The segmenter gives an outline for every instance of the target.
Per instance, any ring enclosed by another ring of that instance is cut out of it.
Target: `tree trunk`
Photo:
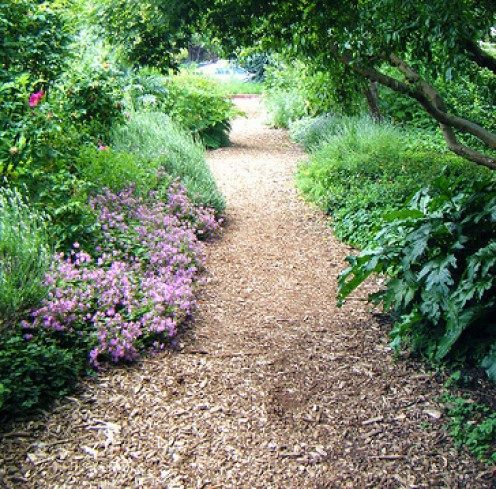
[[[364,89],[364,94],[366,98],[369,109],[369,113],[374,121],[379,124],[382,122],[382,116],[379,104],[378,91],[377,83],[371,80],[368,85]]]
[[[330,51],[338,60],[347,65],[357,73],[373,82],[377,82],[397,92],[417,100],[431,117],[438,121],[449,149],[459,155],[475,163],[496,170],[496,158],[476,151],[460,143],[456,137],[454,129],[473,135],[493,149],[496,149],[496,134],[492,133],[476,123],[449,113],[440,94],[405,62],[393,54],[389,55],[383,54],[382,58],[400,70],[405,78],[404,82],[383,73],[365,62],[357,62],[348,51],[341,52],[337,44],[330,42]]]

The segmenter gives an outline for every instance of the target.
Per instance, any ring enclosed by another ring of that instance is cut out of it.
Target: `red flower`
[[[29,101],[29,105],[32,107],[37,106],[40,101],[44,95],[44,90],[40,90],[39,92],[33,93],[30,97]]]

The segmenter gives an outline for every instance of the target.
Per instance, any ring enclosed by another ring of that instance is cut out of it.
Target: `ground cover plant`
[[[314,149],[309,160],[299,166],[296,179],[298,187],[305,197],[316,204],[332,217],[332,225],[339,238],[355,246],[364,247],[370,242],[382,224],[387,213],[396,210],[402,209],[415,190],[427,185],[447,167],[451,177],[464,176],[468,181],[479,175],[488,173],[450,154],[442,154],[437,151],[417,147],[414,141],[409,140],[411,133],[407,133],[392,124],[385,123],[378,125],[369,117],[322,116],[311,123],[307,120],[292,125],[292,134],[301,142]]]
[[[44,283],[47,294],[25,319],[11,324],[4,350],[0,350],[0,382],[3,386],[3,411],[14,413],[30,408],[43,400],[64,393],[85,368],[98,366],[101,361],[133,361],[144,348],[160,349],[175,336],[178,325],[191,314],[195,306],[195,289],[203,260],[202,245],[198,237],[205,238],[219,227],[212,211],[189,201],[183,186],[177,183],[169,187],[167,194],[150,193],[147,198],[136,196],[132,187],[115,193],[109,190],[93,198],[91,204],[97,213],[102,233],[90,254],[75,243],[69,256],[62,253],[55,255]],[[46,354],[57,365],[67,357],[64,369],[47,371],[47,363],[37,361]],[[31,358],[20,370],[11,363],[13,356],[18,359]],[[44,376],[43,384],[37,385],[37,379]]]

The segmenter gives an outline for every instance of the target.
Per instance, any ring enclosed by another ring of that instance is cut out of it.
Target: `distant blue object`
[[[223,81],[235,80],[242,81],[251,81],[255,75],[240,67],[232,64],[225,60],[219,60],[219,61],[202,66],[196,69],[197,74],[205,75]]]

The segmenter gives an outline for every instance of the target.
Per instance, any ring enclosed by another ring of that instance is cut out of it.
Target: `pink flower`
[[[43,97],[45,92],[43,91],[45,90],[41,90],[38,92],[34,93],[30,96],[29,103],[30,106],[33,107],[37,105]]]
[[[102,151],[109,150],[108,146],[103,145],[102,141],[99,140],[98,143],[98,150]]]

